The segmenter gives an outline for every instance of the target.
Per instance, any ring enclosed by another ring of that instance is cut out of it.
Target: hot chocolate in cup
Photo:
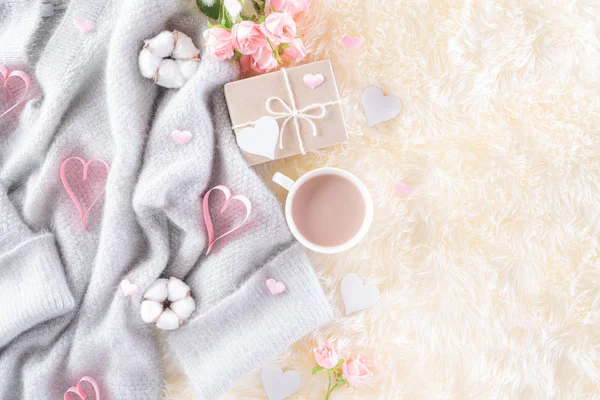
[[[326,167],[310,171],[295,181],[278,172],[273,177],[273,181],[277,183],[289,191],[285,207],[286,220],[291,231],[298,241],[308,248],[317,252],[330,254],[345,251],[354,246],[362,240],[370,228],[373,218],[373,204],[371,196],[363,182],[354,175],[342,169]]]

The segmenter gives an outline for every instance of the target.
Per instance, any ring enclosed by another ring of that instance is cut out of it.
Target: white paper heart
[[[248,127],[241,130],[237,135],[236,139],[239,146],[242,150],[248,153],[263,156],[272,160],[275,158],[275,151],[279,134],[279,126],[277,120],[269,116],[259,118],[254,127]]]
[[[401,107],[401,103],[399,98],[393,95],[384,96],[383,92],[378,87],[368,87],[362,94],[362,103],[370,128],[375,125],[392,119],[400,113]]]
[[[351,273],[345,276],[342,281],[340,286],[341,292],[347,316],[353,312],[366,309],[374,305],[378,301],[380,293],[376,286],[368,284],[363,285],[363,283],[359,276]]]
[[[289,370],[284,373],[281,368],[273,365],[268,365],[263,367],[261,373],[261,378],[262,384],[268,396],[269,400],[281,400],[290,396],[299,390],[302,385],[302,378],[298,373],[292,370]]]

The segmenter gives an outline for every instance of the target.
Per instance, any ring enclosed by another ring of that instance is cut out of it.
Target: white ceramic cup
[[[361,241],[369,231],[373,218],[374,210],[372,198],[365,184],[357,177],[349,172],[342,169],[329,167],[323,167],[311,171],[305,174],[295,181],[278,172],[275,173],[272,180],[284,188],[289,192],[287,198],[285,205],[285,213],[287,223],[292,233],[299,242],[310,250],[321,253],[332,254],[345,251],[353,247]],[[293,200],[299,187],[309,180],[317,176],[330,174],[339,176],[344,178],[353,184],[360,190],[365,204],[365,216],[362,224],[356,235],[346,242],[342,244],[334,246],[325,246],[319,245],[308,240],[300,233],[293,219],[292,208]]]

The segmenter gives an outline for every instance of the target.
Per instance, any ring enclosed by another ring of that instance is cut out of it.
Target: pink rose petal
[[[397,181],[399,182],[396,182],[396,189],[398,194],[401,195],[408,195],[413,192],[414,188],[409,184],[401,181]]]
[[[345,35],[342,40],[343,43],[345,47],[349,50],[353,50],[358,47],[362,45],[362,41],[363,42],[361,38],[354,37],[347,35]]]

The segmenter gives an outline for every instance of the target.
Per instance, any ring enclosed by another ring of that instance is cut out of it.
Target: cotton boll
[[[227,11],[231,16],[235,18],[236,17],[240,14],[242,10],[242,6],[238,0],[224,0],[224,5]]]
[[[173,52],[175,41],[174,33],[167,31],[163,31],[153,38],[145,41],[147,49],[149,49],[152,53],[160,58],[164,58],[169,56]]]
[[[169,59],[163,59],[160,64],[158,72],[158,79],[157,84],[167,88],[178,88],[182,86],[186,81],[175,60]]]
[[[151,323],[157,320],[163,311],[164,309],[162,304],[158,302],[149,300],[144,300],[141,305],[140,310],[142,320],[146,323]]]
[[[179,318],[171,309],[166,309],[160,316],[156,322],[156,326],[160,329],[169,331],[179,328],[180,323],[179,322]]]
[[[159,303],[163,302],[167,299],[168,295],[168,291],[167,287],[168,279],[158,279],[148,288],[144,294],[144,298],[148,300],[152,300]]]
[[[195,300],[191,297],[188,296],[174,302],[170,304],[170,309],[182,320],[187,320],[195,310],[196,306]]]
[[[168,300],[172,302],[182,299],[187,296],[190,291],[190,287],[186,284],[177,278],[171,277],[168,283]]]
[[[178,60],[176,61],[183,76],[185,77],[186,81],[188,80],[194,75],[198,68],[199,64],[197,61],[193,60]]]
[[[178,36],[176,45],[172,52],[171,56],[175,59],[181,59],[179,60],[187,59],[191,59],[199,55],[199,50],[194,44],[191,38],[185,34],[181,32],[177,32]]]
[[[148,49],[142,49],[139,56],[139,68],[141,73],[143,77],[150,79],[154,78],[161,62],[161,58],[155,55]]]

